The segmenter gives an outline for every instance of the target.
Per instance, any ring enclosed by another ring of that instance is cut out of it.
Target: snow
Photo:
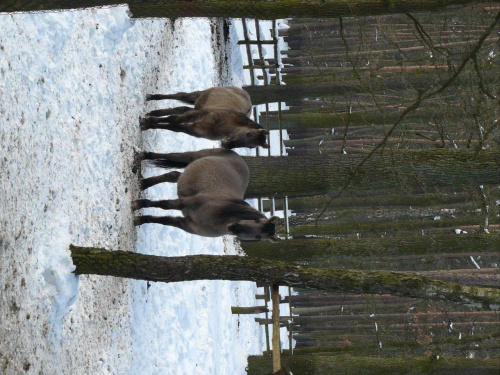
[[[140,194],[137,174],[133,172],[134,148],[163,152],[175,152],[216,147],[218,143],[172,132],[150,131],[140,133],[137,119],[149,110],[177,104],[172,102],[148,103],[144,102],[145,93],[201,90],[216,85],[242,85],[241,57],[235,47],[230,56],[238,70],[226,80],[218,76],[218,58],[212,46],[210,21],[204,19],[154,20],[130,20],[125,6],[110,8],[53,13],[0,15],[0,171],[0,312],[0,373],[95,374],[245,374],[248,354],[260,354],[264,344],[260,327],[254,321],[255,315],[232,316],[230,306],[257,306],[255,284],[250,282],[204,281],[169,284],[93,276],[75,276],[68,248],[70,243],[167,256],[202,254],[238,254],[238,247],[231,238],[202,238],[168,227],[144,225],[137,229],[132,224],[131,201],[142,195],[151,199],[175,197],[175,184],[163,184]],[[159,172],[152,169],[142,169],[145,177]],[[236,32],[232,27],[233,44]]]

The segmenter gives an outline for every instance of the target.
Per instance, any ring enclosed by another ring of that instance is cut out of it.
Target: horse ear
[[[277,216],[272,216],[269,220],[269,222],[274,223],[275,223],[281,218]]]
[[[274,234],[274,235],[268,238],[268,240],[274,243],[281,241],[281,238],[276,234]]]

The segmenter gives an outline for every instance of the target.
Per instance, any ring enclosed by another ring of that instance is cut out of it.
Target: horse
[[[141,191],[159,183],[166,182],[177,183],[178,199],[153,201],[146,199],[139,199],[133,202],[132,207],[134,211],[142,208],[153,207],[164,209],[182,210],[184,217],[158,216],[135,216],[134,222],[136,226],[148,223],[154,223],[173,226],[193,234],[209,237],[216,237],[228,234],[234,235],[241,241],[256,240],[269,240],[274,242],[279,240],[275,226],[280,217],[273,216],[269,219],[263,214],[249,205],[243,198],[249,181],[249,170],[243,159],[234,151],[223,148],[218,148],[192,152],[161,154],[149,152],[142,152],[140,158],[158,167],[165,168],[185,168],[184,172],[174,171],[141,180]]]
[[[248,92],[236,87],[216,87],[205,90],[188,93],[182,92],[174,94],[148,94],[146,100],[174,99],[189,104],[194,104],[194,108],[183,106],[173,108],[154,110],[148,113],[145,118],[140,119],[141,130],[154,129],[165,129],[177,132],[182,132],[196,137],[214,140],[222,140],[222,147],[229,149],[240,147],[254,148],[258,146],[265,148],[269,148],[266,138],[269,134],[261,125],[250,119],[252,105]]]

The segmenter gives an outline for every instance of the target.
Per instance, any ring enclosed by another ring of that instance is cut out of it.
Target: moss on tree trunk
[[[463,253],[488,252],[494,253],[498,251],[500,243],[498,235],[477,234],[463,235],[450,235],[397,237],[355,239],[349,238],[337,240],[327,239],[297,239],[280,241],[279,247],[269,242],[242,242],[241,245],[246,254],[253,257],[259,257],[267,259],[287,261],[291,260],[298,261],[329,257],[335,258],[342,257],[389,257],[409,255],[456,254]]]
[[[295,17],[330,17],[372,15],[438,10],[451,5],[464,5],[473,2],[472,0],[401,0],[389,2],[385,0],[339,0],[326,2],[322,0],[278,0],[270,1],[226,0],[158,0],[154,1],[136,0],[127,1],[133,17],[162,17],[166,18],[189,17],[224,17],[239,18],[244,17],[264,19],[271,19]],[[81,8],[123,4],[123,2],[110,0],[82,0],[69,2],[65,0],[3,0],[0,6],[0,12],[52,10],[74,9]]]
[[[259,158],[249,157],[244,158],[249,167],[251,176],[246,195],[248,197],[292,197],[331,193],[337,192],[347,184],[350,190],[379,190],[398,188],[403,190],[444,186],[473,186],[498,183],[498,166],[500,155],[499,150],[482,150],[478,153],[471,150],[452,149],[416,150],[394,151],[373,154],[369,159],[365,161],[366,156],[357,154],[345,155],[309,155]],[[365,160],[361,168],[357,168]]]
[[[390,294],[417,298],[442,299],[464,303],[478,303],[488,309],[497,309],[500,304],[500,291],[496,289],[473,287],[452,283],[438,281],[423,277],[391,272],[369,272],[319,269],[304,267],[288,262],[280,262],[240,256],[220,256],[204,255],[177,257],[162,257],[122,251],[110,251],[102,249],[78,247],[71,245],[70,249],[75,267],[75,273],[100,275],[166,282],[176,282],[196,280],[216,280],[251,281],[296,287],[370,294]]]
[[[338,357],[328,356],[294,355],[292,356],[282,356],[282,364],[296,375],[329,375],[333,374],[340,375],[372,375],[403,374],[408,375],[415,374],[449,374],[457,375],[462,374],[466,375],[479,374],[498,374],[498,359],[490,359],[448,358],[437,360],[431,357],[385,358],[380,358],[345,356]],[[262,375],[271,370],[271,358],[264,356],[249,356],[248,361],[248,375]]]

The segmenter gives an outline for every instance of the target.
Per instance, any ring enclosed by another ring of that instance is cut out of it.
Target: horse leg
[[[153,129],[167,130],[171,130],[171,124],[165,122],[159,123],[148,123],[146,120],[148,119],[140,119],[140,127],[142,131]]]
[[[202,110],[195,110],[191,109],[184,113],[176,115],[171,115],[167,117],[148,117],[140,119],[140,124],[141,130],[155,129],[159,129],[170,130],[178,132],[184,132],[190,135],[198,136],[196,134],[188,129],[186,132],[181,124],[186,124],[191,123],[201,118],[207,114],[207,112]],[[176,127],[172,126],[176,124]]]
[[[193,108],[185,106],[182,106],[178,107],[170,108],[154,110],[146,114],[146,116],[164,116],[182,114],[188,111],[193,109]]]
[[[233,151],[225,149],[219,148],[213,149],[207,149],[196,151],[192,151],[180,153],[165,153],[165,154],[149,152],[144,152],[140,153],[140,158],[143,160],[161,160],[167,162],[165,163],[171,162],[173,168],[182,168],[186,166],[190,163],[198,159],[209,156],[220,156],[236,154]]]
[[[165,118],[160,122],[167,122],[171,124],[193,123],[198,120],[202,119],[206,116],[209,115],[209,111],[203,110],[192,109],[181,114],[173,115],[169,116]]]
[[[194,232],[189,225],[184,217],[169,217],[171,216],[162,217],[152,216],[147,215],[143,216],[134,216],[134,225],[137,226],[148,223],[153,223],[171,226],[179,228],[189,233],[194,233]]]
[[[148,94],[146,97],[146,101],[155,100],[172,99],[181,101],[188,104],[194,104],[203,92],[204,91],[196,91],[189,93],[181,92],[174,94]]]
[[[199,137],[196,133],[193,132],[189,124],[174,124],[166,122],[165,118],[161,118],[164,122],[158,122],[148,123],[147,119],[142,119],[140,122],[140,127],[142,131],[153,129],[166,130],[177,132],[182,132],[192,136]]]
[[[175,171],[171,171],[173,172],[166,173],[161,175],[143,179],[141,179],[140,184],[141,191],[145,190],[148,188],[160,183],[167,182],[169,182],[176,183],[181,174],[181,172]]]
[[[132,204],[132,208],[134,211],[143,208],[160,208],[166,210],[172,209],[175,210],[181,210],[184,206],[180,199],[154,201],[146,199],[137,199]]]

